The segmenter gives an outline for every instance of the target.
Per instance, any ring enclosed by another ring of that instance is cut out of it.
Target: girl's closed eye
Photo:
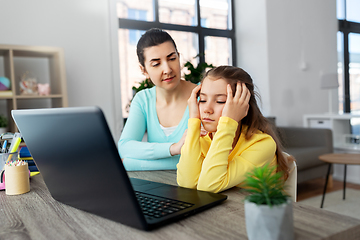
[[[201,103],[205,103],[207,101],[203,99],[200,99],[199,102]]]
[[[216,103],[219,104],[225,104],[226,102],[226,96],[222,95],[216,98]]]

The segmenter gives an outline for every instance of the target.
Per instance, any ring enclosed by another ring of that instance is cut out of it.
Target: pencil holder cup
[[[18,158],[18,152],[14,152],[12,153],[0,153],[0,171],[4,170],[5,163],[10,162],[16,161]]]
[[[30,191],[30,185],[29,176],[28,163],[23,162],[21,165],[11,164],[12,165],[6,164],[5,167],[5,191],[7,195],[16,195],[26,193]]]
[[[1,174],[0,185],[0,190],[4,190],[5,188],[5,175],[3,170],[4,170],[5,163],[10,162],[16,161],[17,159],[18,153],[16,152],[12,153],[0,153],[0,170]]]
[[[6,153],[0,153],[0,170],[1,172],[4,168],[5,163],[7,159],[6,156],[5,158]]]

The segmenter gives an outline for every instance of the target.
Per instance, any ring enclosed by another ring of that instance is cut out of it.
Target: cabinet
[[[11,110],[16,109],[48,108],[59,107],[67,107],[68,105],[64,56],[62,49],[56,47],[34,46],[0,45],[0,75],[10,79],[11,89],[7,94],[0,92],[0,99],[1,113],[7,115],[9,125],[8,130],[13,132],[17,130],[16,126],[11,117]],[[28,72],[37,80],[37,83],[43,84],[48,83],[51,89],[51,93],[45,96],[41,96],[38,94],[27,95],[22,95],[20,88],[21,77]]]
[[[327,128],[332,130],[333,134],[333,145],[336,150],[346,150],[350,151],[353,150],[357,151],[360,150],[359,144],[347,144],[346,139],[351,133],[351,121],[355,122],[360,123],[360,114],[352,114],[346,113],[348,114],[325,114],[303,115],[303,123],[304,127],[319,128]]]

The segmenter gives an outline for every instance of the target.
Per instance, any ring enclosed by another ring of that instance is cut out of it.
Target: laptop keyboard
[[[190,207],[194,205],[194,204],[189,203],[176,200],[169,199],[140,192],[135,192],[136,195],[141,207],[144,214],[148,219],[151,218],[159,218],[185,209]]]

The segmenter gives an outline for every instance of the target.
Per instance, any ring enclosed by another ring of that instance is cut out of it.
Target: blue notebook
[[[19,158],[27,162],[28,163],[28,167],[31,173],[32,172],[37,172],[38,170],[38,169],[34,161],[33,160],[31,155],[27,147],[25,146],[21,148],[19,152]]]
[[[21,147],[19,154],[19,157],[22,158],[32,158],[32,157],[27,147],[23,146],[25,147]]]

